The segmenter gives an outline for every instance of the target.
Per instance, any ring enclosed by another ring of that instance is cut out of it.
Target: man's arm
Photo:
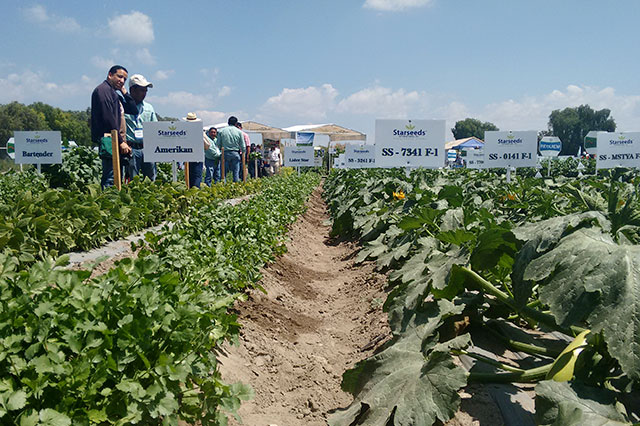
[[[124,96],[117,95],[124,108],[124,113],[132,115],[137,116],[139,112],[135,100],[131,96],[123,87]]]
[[[99,89],[92,94],[92,113],[96,113],[98,118],[98,122],[103,123],[109,130],[119,130],[117,125],[116,116],[120,112],[114,110],[114,105],[109,93]]]

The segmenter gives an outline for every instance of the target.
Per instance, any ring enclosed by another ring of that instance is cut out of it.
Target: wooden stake
[[[247,172],[245,159],[246,153],[247,152],[243,153],[242,152],[241,150],[242,165],[243,173],[243,182],[246,182]]]
[[[186,162],[184,163],[185,179],[187,189],[191,188],[190,187],[190,183],[189,174],[190,169],[189,162]]]
[[[116,130],[111,130],[112,150],[112,158],[113,172],[114,184],[119,191],[121,188],[121,178],[120,159],[119,154],[118,131]]]

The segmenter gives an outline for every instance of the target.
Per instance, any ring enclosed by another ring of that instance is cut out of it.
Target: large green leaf
[[[570,384],[565,382],[543,381],[536,386],[536,423],[542,426],[614,426],[631,425],[624,415],[617,410],[615,404],[615,393],[607,390],[588,387],[577,383]]]
[[[524,272],[527,266],[531,261],[552,248],[565,236],[579,228],[596,224],[606,231],[610,230],[610,225],[607,219],[599,212],[586,212],[557,217],[534,223],[522,225],[512,230],[517,239],[525,243],[518,253],[513,266],[512,280],[515,300],[521,306],[527,303],[531,295],[532,283],[523,279]]]
[[[612,356],[618,360],[624,372],[636,380],[640,378],[640,282],[640,246],[619,245],[613,241],[611,237],[594,229],[580,229],[562,239],[554,249],[530,262],[525,271],[523,279],[542,283],[539,291],[541,300],[550,307],[552,313],[560,324],[567,326],[583,320],[587,321],[594,332],[604,331],[604,337]]]
[[[354,394],[357,398],[348,408],[334,413],[329,419],[329,424],[335,426],[349,426],[362,423],[373,426],[400,425],[432,425],[438,420],[445,422],[453,416],[459,404],[458,390],[466,384],[466,372],[454,364],[447,345],[438,345],[434,335],[445,317],[458,312],[460,308],[447,301],[427,302],[425,309],[407,330],[402,335],[390,342],[382,352],[360,363],[353,369],[345,373],[343,380],[343,389]],[[468,343],[457,340],[451,344],[457,347]]]

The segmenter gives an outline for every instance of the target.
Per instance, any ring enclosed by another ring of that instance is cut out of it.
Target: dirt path
[[[340,390],[341,373],[369,355],[389,336],[386,316],[383,311],[385,277],[375,272],[372,265],[354,266],[352,261],[357,247],[347,243],[334,243],[328,238],[329,227],[323,223],[329,218],[320,191],[316,190],[308,204],[309,210],[292,226],[287,253],[276,262],[264,269],[261,284],[267,292],[252,291],[248,301],[238,304],[239,320],[244,327],[241,333],[239,346],[225,347],[226,355],[221,357],[221,371],[226,382],[242,382],[250,384],[255,392],[255,399],[242,404],[240,412],[244,425],[256,426],[326,425],[327,411],[348,405],[352,400],[352,396]]]

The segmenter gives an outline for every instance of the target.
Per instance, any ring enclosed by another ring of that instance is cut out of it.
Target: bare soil
[[[353,265],[357,247],[350,242],[336,242],[329,238],[326,207],[320,195],[320,190],[316,190],[308,204],[308,210],[292,227],[286,254],[264,269],[260,284],[267,293],[253,289],[248,300],[237,305],[239,321],[243,325],[239,345],[224,347],[226,354],[220,358],[222,375],[226,382],[242,382],[252,385],[256,398],[241,405],[240,414],[244,425],[325,425],[329,410],[348,406],[354,398],[340,389],[341,376],[344,371],[368,356],[391,336],[386,317],[381,309],[386,296],[384,289],[387,277],[374,271],[373,265]]]

